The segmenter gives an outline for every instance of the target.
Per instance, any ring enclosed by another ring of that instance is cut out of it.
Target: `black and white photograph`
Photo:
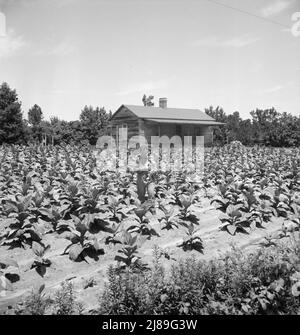
[[[300,0],[0,0],[0,314],[3,319],[13,316],[97,316],[97,329],[100,334],[172,331],[200,331],[203,316],[284,315],[300,315]]]

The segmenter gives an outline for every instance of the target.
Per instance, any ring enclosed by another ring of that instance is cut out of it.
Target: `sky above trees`
[[[300,37],[293,36],[290,31],[292,14],[300,10],[300,0],[219,0],[224,6],[208,0],[161,0],[141,1],[131,0],[0,0],[0,11],[6,15],[7,35],[0,38],[0,82],[5,81],[18,92],[25,115],[34,104],[41,106],[45,117],[56,116],[66,120],[77,120],[84,105],[104,106],[114,111],[122,104],[142,104],[142,94],[153,95],[156,106],[160,97],[168,97],[168,106],[175,107],[203,109],[211,105],[223,107],[228,114],[238,110],[243,118],[250,117],[250,110],[274,107],[279,111],[300,115]]]

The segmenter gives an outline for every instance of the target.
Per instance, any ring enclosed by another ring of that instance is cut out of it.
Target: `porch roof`
[[[217,122],[213,120],[193,120],[175,119],[151,118],[145,118],[146,121],[150,121],[151,122],[167,124],[171,123],[176,124],[188,124],[205,125],[209,126],[218,125],[224,125],[224,123]]]

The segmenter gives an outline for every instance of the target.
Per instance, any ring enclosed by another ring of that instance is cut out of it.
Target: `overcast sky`
[[[156,106],[160,97],[168,97],[168,107],[203,109],[211,105],[224,107],[226,114],[238,110],[243,117],[250,117],[249,112],[257,107],[265,108],[272,107],[298,115],[300,114],[300,37],[293,36],[289,28],[293,25],[291,18],[292,14],[300,11],[300,0],[215,0],[227,7],[208,0],[29,0],[0,0],[0,11],[6,15],[6,37],[0,37],[0,83],[5,81],[18,92],[26,117],[29,108],[36,103],[42,107],[45,117],[54,116],[67,120],[77,120],[84,105],[103,106],[114,111],[122,104],[142,104],[143,93],[154,95]]]

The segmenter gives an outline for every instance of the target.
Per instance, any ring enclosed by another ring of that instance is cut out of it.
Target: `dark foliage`
[[[171,273],[167,274],[164,268],[157,259],[150,271],[142,273],[133,272],[129,270],[124,273],[111,266],[108,271],[108,283],[100,300],[100,307],[98,313],[103,314],[133,314],[186,315],[219,314],[233,315],[274,314],[300,314],[299,285],[300,255],[298,241],[289,247],[285,246],[275,246],[267,248],[262,248],[252,254],[246,255],[241,251],[235,249],[220,260],[200,261],[190,257],[181,261],[172,267]]]
[[[274,108],[264,110],[260,109],[251,112],[252,120],[250,119],[243,120],[240,116],[239,112],[235,112],[232,114],[227,115],[219,105],[215,110],[211,105],[205,112],[219,122],[225,123],[225,125],[220,127],[214,127],[214,141],[216,144],[223,145],[232,141],[239,141],[245,145],[253,145],[258,144],[277,147],[283,147],[300,146],[300,116],[294,116],[285,112],[281,113],[277,112]]]

